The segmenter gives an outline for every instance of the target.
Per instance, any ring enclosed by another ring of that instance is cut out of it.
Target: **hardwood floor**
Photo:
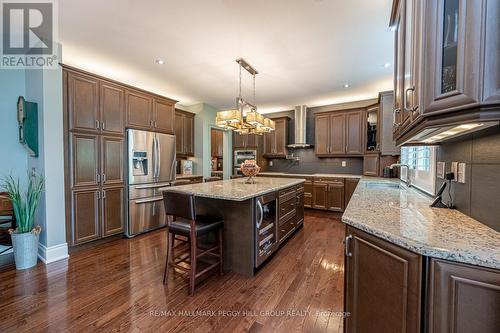
[[[39,263],[35,268],[23,271],[12,270],[0,273],[0,332],[76,331],[177,332],[342,332],[343,286],[343,244],[344,226],[335,214],[307,210],[304,226],[283,247],[254,277],[250,278],[228,272],[222,276],[214,275],[199,285],[193,297],[188,296],[188,281],[183,274],[176,272],[171,274],[168,286],[162,284],[163,270],[166,253],[166,235],[164,230],[131,239],[119,239],[74,253],[66,260],[46,265]]]

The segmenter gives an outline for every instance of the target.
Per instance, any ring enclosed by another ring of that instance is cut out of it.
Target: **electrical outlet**
[[[273,166],[273,162],[271,159],[268,164],[271,168]]]
[[[439,161],[438,163],[437,161],[437,168],[436,172],[437,178],[442,179],[446,178],[445,177],[445,169],[446,163],[444,162]]]
[[[454,175],[454,177],[453,181],[457,181],[458,169],[458,162],[452,162],[451,167],[451,171]]]
[[[342,161],[341,163],[342,167],[346,167],[347,166],[347,162],[346,161]]]
[[[459,183],[465,183],[466,164],[467,163],[458,163],[457,179]]]

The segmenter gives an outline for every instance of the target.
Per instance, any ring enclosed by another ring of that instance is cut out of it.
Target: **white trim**
[[[68,249],[67,243],[60,244],[48,247],[47,247],[39,242],[38,251],[38,256],[43,263],[48,264],[57,261],[69,258]]]

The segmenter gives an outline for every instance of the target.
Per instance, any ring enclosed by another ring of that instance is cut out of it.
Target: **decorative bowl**
[[[242,163],[240,168],[244,176],[248,177],[247,181],[245,182],[248,184],[254,184],[255,182],[253,178],[254,177],[259,173],[260,169],[255,160],[246,160]]]

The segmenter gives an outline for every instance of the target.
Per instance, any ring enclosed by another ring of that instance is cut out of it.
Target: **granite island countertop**
[[[273,178],[264,177],[260,178],[255,178],[255,184],[245,184],[246,178],[241,178],[194,184],[190,184],[172,187],[166,187],[160,188],[160,191],[179,191],[187,193],[192,193],[200,197],[237,201],[243,201],[272,192],[303,183],[304,183],[305,179],[283,178]]]
[[[456,210],[437,208],[430,208],[431,198],[415,189],[409,189],[404,185],[397,187],[387,187],[383,184],[398,184],[400,180],[390,180],[383,178],[374,178],[362,177],[342,217],[342,222],[419,254],[431,257],[486,267],[500,269],[500,233]]]
[[[359,179],[363,177],[362,175],[351,174],[347,174],[325,173],[303,174],[292,173],[282,172],[260,172],[259,175],[264,176],[276,176],[297,177],[324,177],[345,178],[355,178]]]

